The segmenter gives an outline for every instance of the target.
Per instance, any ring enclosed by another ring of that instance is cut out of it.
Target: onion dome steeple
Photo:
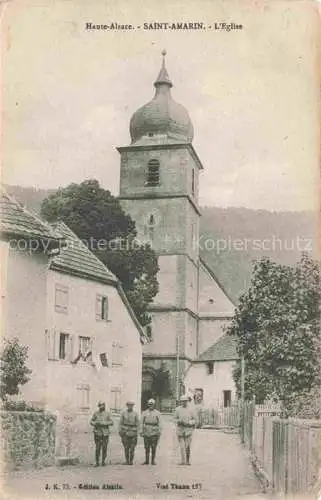
[[[152,144],[191,143],[193,138],[193,126],[187,110],[181,105],[177,103],[172,99],[171,92],[172,83],[169,77],[165,64],[165,59],[166,51],[161,52],[163,57],[161,69],[154,85],[156,89],[154,99],[136,111],[133,115],[130,122],[130,131],[132,143],[136,145],[143,144]]]

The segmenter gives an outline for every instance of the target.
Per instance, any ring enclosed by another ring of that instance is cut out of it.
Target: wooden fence
[[[215,408],[207,409],[198,409],[198,426],[201,427],[229,428],[235,428],[239,429],[240,424],[240,420],[241,408],[239,404],[235,404],[229,407],[219,406]]]
[[[273,442],[273,481],[276,491],[280,491],[286,493],[306,492],[311,490],[318,478],[319,470],[321,463],[321,421],[313,421],[294,419],[282,420],[276,418],[273,422],[272,438]]]
[[[282,419],[277,416],[279,412],[278,408],[256,406],[252,403],[245,403],[243,412],[244,420],[241,430],[242,440],[251,452],[253,460],[275,492],[290,493],[309,492],[317,481],[321,463],[321,421],[294,419]]]

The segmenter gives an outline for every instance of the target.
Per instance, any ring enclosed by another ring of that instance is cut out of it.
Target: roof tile
[[[225,334],[215,343],[195,359],[196,362],[217,361],[232,360],[236,360],[240,358],[237,352],[237,341],[236,337],[229,335]]]
[[[34,214],[29,211],[22,205],[5,191],[5,189],[1,188],[0,195],[0,228],[1,232],[13,235],[21,235],[21,237],[32,238],[38,238],[51,239],[54,241],[61,239],[61,235],[56,232],[51,226]]]
[[[118,279],[87,247],[65,223],[61,222],[58,222],[50,225],[56,230],[63,235],[66,243],[65,247],[61,248],[60,253],[52,258],[50,266],[53,269],[64,271],[83,276],[98,281],[118,283]]]

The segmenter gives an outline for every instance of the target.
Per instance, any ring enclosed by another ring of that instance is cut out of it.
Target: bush
[[[22,411],[39,412],[43,411],[43,409],[32,406],[23,401],[13,401],[7,400],[2,403],[1,408],[2,409],[8,411]]]
[[[31,370],[26,365],[28,347],[20,345],[18,339],[15,338],[11,340],[4,340],[4,345],[0,357],[1,361],[0,386],[0,396],[3,401],[6,401],[8,395],[18,395],[20,386],[26,384],[30,378]]]

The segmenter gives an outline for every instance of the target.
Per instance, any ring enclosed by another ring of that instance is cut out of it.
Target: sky
[[[91,0],[13,0],[1,3],[2,79],[2,179],[4,183],[51,188],[96,177],[106,189],[118,194],[120,159],[116,147],[130,144],[129,122],[133,113],[154,96],[153,83],[160,69],[162,48],[167,50],[166,65],[173,84],[172,97],[187,108],[194,126],[193,145],[204,166],[200,181],[200,205],[233,206],[273,210],[297,210],[316,209],[318,203],[320,152],[320,20],[317,2],[310,0],[215,0],[170,0],[144,2],[139,0]],[[136,26],[148,22],[203,22],[207,26],[222,22],[232,22],[243,25],[243,29],[230,31],[209,29],[194,31],[151,30],[111,31],[85,30],[86,22],[105,24],[112,21]]]

